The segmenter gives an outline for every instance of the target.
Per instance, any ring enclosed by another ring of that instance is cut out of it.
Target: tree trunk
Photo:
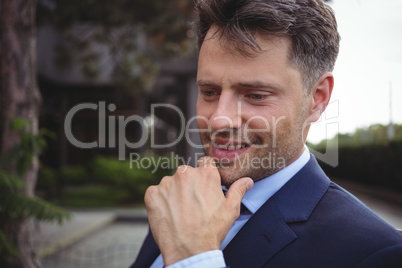
[[[0,0],[0,96],[1,120],[0,151],[2,154],[19,143],[19,138],[17,134],[10,129],[10,121],[18,116],[27,119],[31,126],[31,130],[33,134],[38,134],[38,116],[41,99],[36,80],[36,37],[35,14],[35,0]],[[20,221],[10,221],[6,227],[9,237],[19,249],[20,255],[12,261],[11,267],[40,267],[39,263],[36,257],[31,244],[29,224],[27,218]],[[38,165],[38,158],[34,157],[32,164],[22,179],[25,181],[25,187],[22,189],[23,193],[29,196],[33,196],[37,177]]]

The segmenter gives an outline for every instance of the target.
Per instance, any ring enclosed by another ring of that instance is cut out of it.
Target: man
[[[332,72],[338,52],[339,38],[335,17],[331,9],[320,0],[200,0],[197,5],[199,17],[197,27],[200,48],[197,79],[199,90],[197,105],[198,125],[206,156],[200,160],[197,168],[180,166],[174,176],[164,177],[159,185],[150,187],[145,196],[151,232],[147,237],[133,267],[368,267],[402,267],[402,236],[351,195],[328,179],[304,145],[310,124],[318,119],[328,104],[334,83]]]

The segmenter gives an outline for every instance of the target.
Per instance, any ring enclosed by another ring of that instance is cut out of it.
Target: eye
[[[200,92],[205,100],[210,101],[214,100],[218,98],[219,98],[220,92],[216,90],[206,89],[204,90],[200,90]]]
[[[244,96],[247,98],[251,101],[260,101],[265,100],[268,96],[267,94],[251,93]]]
[[[258,94],[250,94],[248,95],[251,99],[256,100],[260,100],[264,98],[264,95]]]
[[[211,97],[215,95],[216,94],[215,91],[203,91],[203,94],[208,97]]]

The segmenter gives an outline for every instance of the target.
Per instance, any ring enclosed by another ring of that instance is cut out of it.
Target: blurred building
[[[123,119],[135,115],[144,120],[149,128],[147,142],[137,148],[125,147],[124,155],[128,158],[131,152],[152,152],[158,154],[164,154],[172,152],[184,157],[194,157],[195,149],[186,142],[186,135],[182,134],[185,130],[187,122],[195,113],[195,102],[197,94],[195,83],[197,61],[195,57],[162,63],[161,68],[151,91],[139,90],[128,92],[117,87],[112,78],[112,58],[106,45],[98,44],[91,44],[94,51],[101,56],[98,60],[101,72],[95,77],[87,78],[77,62],[70,62],[69,67],[60,68],[55,59],[54,51],[58,49],[58,45],[65,42],[64,38],[54,27],[46,26],[38,29],[38,41],[37,45],[38,55],[38,81],[43,100],[40,122],[41,127],[53,131],[56,135],[56,139],[48,141],[49,147],[43,157],[45,164],[55,167],[66,165],[84,164],[94,156],[100,154],[118,158],[119,152],[119,130],[121,134],[119,117]],[[141,140],[147,134],[142,125],[137,121],[125,122],[124,136],[131,145]],[[72,144],[66,133],[66,117],[70,111],[71,121],[71,133],[76,140],[86,144],[91,148],[80,148]],[[75,30],[80,34],[87,34],[91,29],[84,25]],[[199,144],[198,134],[193,132],[190,136],[192,141]],[[158,106],[154,109],[155,113],[151,115],[151,104],[170,104]],[[178,107],[184,116],[184,121],[178,112],[170,106]],[[71,113],[73,108],[80,104],[83,108]],[[92,108],[86,108],[85,104],[90,104]],[[159,146],[152,146],[151,141]],[[171,143],[171,146],[160,146]],[[139,40],[140,45],[146,43]]]

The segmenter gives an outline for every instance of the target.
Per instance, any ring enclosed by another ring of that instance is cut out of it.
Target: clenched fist
[[[220,248],[220,243],[225,237],[233,223],[239,217],[241,201],[245,194],[253,185],[253,181],[249,178],[242,178],[233,183],[225,196],[221,188],[221,179],[213,157],[204,157],[199,160],[199,167],[195,168],[188,166],[180,166],[173,176],[167,176],[162,179],[159,185],[148,187],[145,196],[145,201],[151,230],[154,238],[161,252],[166,266],[170,265],[181,260],[203,252]]]

